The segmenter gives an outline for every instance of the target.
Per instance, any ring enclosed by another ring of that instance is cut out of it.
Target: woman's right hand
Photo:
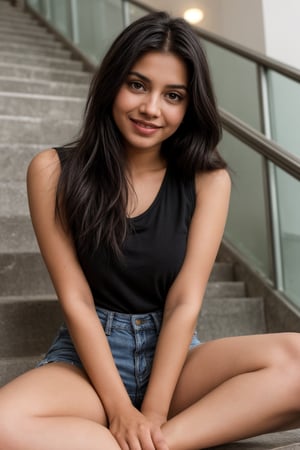
[[[122,450],[170,450],[166,442],[160,427],[147,419],[142,413],[132,406],[129,409],[121,410],[116,412],[110,419],[110,424],[109,428],[114,437]]]

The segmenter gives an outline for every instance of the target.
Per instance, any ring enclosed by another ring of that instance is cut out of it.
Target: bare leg
[[[213,341],[194,349],[189,356],[175,392],[170,414],[172,418],[164,425],[163,430],[171,450],[190,450],[209,447],[244,438],[288,427],[292,424],[296,425],[300,415],[300,338],[298,334],[275,334],[277,335],[251,336],[225,339]]]
[[[75,366],[59,363],[55,363],[30,371],[8,384],[0,390],[0,449],[11,450],[104,450],[121,450],[106,426],[106,416],[100,400],[93,388],[84,374]]]

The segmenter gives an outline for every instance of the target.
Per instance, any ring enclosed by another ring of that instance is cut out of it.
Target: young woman
[[[220,126],[205,57],[197,36],[182,19],[170,19],[166,13],[155,13],[142,18],[123,31],[113,44],[91,84],[82,131],[77,142],[68,147],[47,150],[35,156],[28,169],[28,193],[32,220],[40,247],[61,304],[66,322],[40,366],[17,378],[0,390],[0,449],[12,450],[183,450],[204,448],[265,432],[298,426],[300,404],[300,341],[297,334],[289,334],[227,338],[199,345],[194,332],[207,282],[222,236],[229,202],[230,182],[225,163],[216,150],[220,135]]]

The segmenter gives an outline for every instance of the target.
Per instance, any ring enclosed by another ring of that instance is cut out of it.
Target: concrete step
[[[62,319],[60,307],[55,295],[5,296],[0,297],[0,336],[1,342],[0,357],[23,356],[35,354],[43,352],[50,343]],[[202,341],[228,336],[246,335],[266,332],[264,317],[263,302],[261,298],[234,298],[220,299],[216,298],[209,300],[205,299],[204,308],[199,320],[198,328],[199,336]]]
[[[47,29],[47,28],[37,25],[32,26],[32,25],[21,24],[16,27],[17,26],[10,26],[8,22],[7,24],[2,24],[1,27],[1,34],[4,34],[11,35],[11,34],[19,36],[25,36],[44,39],[49,39],[53,41],[54,37]]]
[[[57,58],[61,57],[62,58],[69,58],[72,53],[68,50],[63,48],[39,46],[38,44],[35,45],[6,42],[0,42],[0,52],[20,53],[28,55],[40,55],[53,57]]]
[[[1,35],[0,37],[3,35],[7,36],[9,41],[10,41],[9,37],[11,36],[15,36],[19,38],[20,41],[24,38],[28,38],[32,40],[34,40],[38,39],[42,41],[54,41],[56,38],[53,34],[49,33],[46,28],[39,27],[26,29],[28,28],[24,27],[26,28],[21,28],[15,29],[8,26],[2,26],[0,30]]]
[[[208,281],[233,281],[234,278],[233,273],[233,265],[230,263],[219,262],[215,262],[212,271],[210,275],[210,280]]]
[[[18,376],[31,369],[34,368],[38,361],[42,359],[42,355],[35,355],[33,356],[4,358],[0,358],[0,387],[4,385]]]
[[[14,254],[38,252],[38,247],[29,216],[19,216],[1,217],[0,215],[0,254]],[[9,292],[14,292],[13,286],[11,286]],[[4,270],[8,270],[6,266],[4,264]],[[13,284],[15,280],[12,278]],[[2,278],[4,271],[1,276]]]
[[[13,34],[8,33],[8,34],[4,33],[0,28],[0,42],[5,43],[5,42],[10,43],[16,43],[25,44],[32,45],[30,44],[37,45],[38,42],[39,47],[40,46],[50,48],[62,48],[62,43],[57,40],[54,36],[50,35],[50,34],[45,37],[40,37],[37,41],[36,37],[28,36],[21,36]]]
[[[232,443],[211,448],[211,450],[300,450],[300,429],[295,429],[297,430],[293,430],[282,432],[272,433],[258,436],[251,438]]]
[[[28,165],[33,156],[42,150],[44,150],[39,146],[34,145],[16,144],[0,144],[0,165],[1,169],[0,174],[0,182],[20,181],[24,182]]]
[[[45,352],[51,343],[60,325],[63,321],[61,310],[58,301],[55,296],[40,296],[36,297],[32,296],[30,297],[0,297],[0,337],[1,341],[0,352],[0,358],[10,357],[14,356],[19,357],[39,354]]]
[[[12,25],[16,27],[19,26],[29,25],[34,26],[39,26],[39,24],[36,19],[35,19],[29,15],[24,13],[23,14],[17,13],[13,10],[2,11],[0,5],[0,29],[4,26],[10,26]]]
[[[18,296],[41,295],[54,295],[54,289],[51,281],[40,253],[37,250],[36,252],[26,253],[0,253],[0,274],[1,296]]]
[[[211,298],[216,297],[220,298],[241,297],[247,296],[246,295],[244,282],[228,281],[213,281],[208,283],[207,288],[205,294],[205,298]]]
[[[53,82],[46,80],[34,80],[23,78],[17,78],[1,77],[0,75],[0,91],[9,92],[17,92],[31,94],[39,94],[71,97],[72,96],[86,99],[88,88],[88,84],[81,84],[57,82]]]
[[[267,331],[264,312],[264,303],[262,298],[251,297],[241,298],[225,298],[219,297],[209,298],[205,297],[197,327],[200,340],[206,341],[223,337],[265,333]]]
[[[0,91],[0,115],[25,116],[54,118],[63,118],[67,120],[78,120],[82,118],[83,111],[85,103],[84,99],[73,97],[51,96],[47,95],[22,93],[6,92]]]
[[[15,65],[19,64],[22,65],[26,65],[57,69],[64,70],[71,70],[80,71],[83,67],[82,61],[69,60],[69,59],[49,57],[40,55],[29,55],[22,53],[12,53],[0,51],[0,61],[3,63]]]
[[[77,133],[79,126],[79,122],[75,121],[60,119],[36,118],[27,116],[19,117],[8,116],[0,115],[0,143],[19,143],[41,145],[45,148],[49,148],[56,146],[72,141]]]
[[[44,28],[36,19],[29,15],[24,13],[25,14],[18,15],[13,12],[11,13],[10,14],[8,10],[6,13],[2,14],[0,12],[0,28],[5,27],[26,28],[30,28],[35,27],[39,29]]]
[[[0,252],[0,277],[1,295],[5,296],[26,295],[54,294],[53,287],[41,256],[37,249],[35,251],[27,252],[10,253]],[[213,271],[217,273],[219,269],[217,262],[213,269]],[[15,224],[18,218],[14,218]],[[16,235],[14,239],[19,239]],[[5,221],[3,217],[1,221]],[[22,226],[24,221],[23,219]]]
[[[29,215],[27,200],[25,179],[23,181],[0,182],[0,196],[1,200],[0,205],[0,217],[21,216],[25,216]]]
[[[26,65],[5,63],[0,60],[0,72],[2,77],[23,78],[54,81],[60,82],[81,83],[89,83],[91,78],[91,74],[83,71],[67,70],[58,69],[43,67]]]

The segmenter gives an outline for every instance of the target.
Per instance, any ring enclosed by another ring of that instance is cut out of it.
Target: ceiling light
[[[192,24],[196,24],[203,20],[204,14],[202,10],[197,8],[190,8],[192,9],[187,9],[184,13],[184,19],[190,23]]]

